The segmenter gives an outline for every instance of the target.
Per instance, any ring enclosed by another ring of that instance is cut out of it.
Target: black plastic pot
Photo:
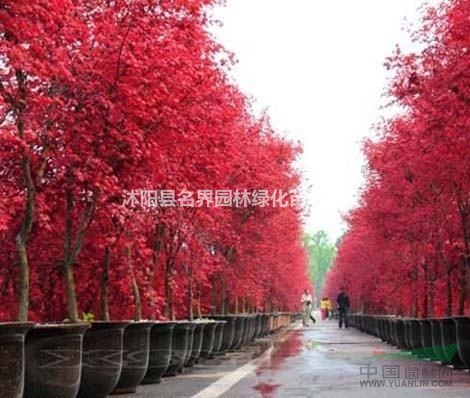
[[[411,320],[409,319],[405,319],[404,321],[405,339],[405,347],[407,350],[411,350],[412,346],[411,341]]]
[[[420,356],[420,351],[419,351],[422,347],[421,336],[421,332],[420,323],[418,319],[411,319],[409,320],[410,324],[410,341],[411,349],[413,350],[413,354]]]
[[[256,314],[255,315],[255,324],[254,339],[259,338],[261,334],[262,319],[262,315],[258,313]],[[286,318],[287,320],[287,316],[290,321],[290,315],[288,316],[286,315]],[[287,322],[288,325],[291,322]]]
[[[273,331],[277,331],[279,328],[279,313],[274,313],[273,316]]]
[[[262,332],[261,337],[264,337],[268,335],[269,333],[269,325],[270,315],[268,314],[262,314]]]
[[[254,339],[256,328],[256,314],[250,314],[248,315],[249,319],[250,328],[248,333],[247,340],[248,343],[253,341]]]
[[[250,342],[252,337],[253,331],[253,316],[251,315],[246,315],[247,321],[247,327],[245,330],[243,341],[243,343],[244,345]]]
[[[385,342],[387,342],[387,317],[383,317],[381,321],[382,325],[382,333],[383,335],[382,340]]]
[[[257,314],[256,317],[256,323],[255,338],[259,338],[261,336],[262,326],[262,314]]]
[[[392,343],[391,338],[392,331],[391,330],[391,320],[388,316],[386,319],[385,317],[385,324],[384,322],[385,328],[385,341],[389,344],[391,344]]]
[[[435,359],[444,363],[446,363],[446,361],[443,350],[442,345],[441,327],[438,319],[430,319],[431,329],[431,337],[433,350]]]
[[[276,317],[275,313],[271,313],[270,315],[269,326],[269,334],[271,334],[275,331]]]
[[[382,341],[385,341],[385,337],[384,322],[384,318],[382,317],[378,317],[377,322],[378,333],[378,337],[382,339]]]
[[[368,334],[370,333],[369,322],[370,324],[370,316],[366,315],[365,315],[362,317],[363,321],[363,331]]]
[[[91,327],[85,334],[83,341],[83,361],[82,374],[78,398],[106,398],[115,388],[119,380],[122,367],[123,351],[123,339],[124,331],[129,322],[119,321],[104,322],[91,322]]]
[[[360,315],[358,321],[359,321],[358,324],[358,329],[362,332],[364,332],[365,331],[364,326],[364,316],[362,315]]]
[[[459,357],[463,364],[466,368],[470,368],[470,317],[455,317],[454,320],[456,327],[456,332],[458,351]]]
[[[195,337],[195,333],[197,326],[197,322],[191,321],[192,326],[189,332],[188,339],[188,345],[184,361],[184,366],[189,366],[189,363],[191,359],[191,354],[192,354]]]
[[[378,338],[380,338],[380,316],[374,316],[373,322],[373,326],[374,332],[373,330],[374,335]]]
[[[357,328],[357,318],[356,314],[348,314],[348,324],[352,327]]]
[[[422,353],[422,357],[434,360],[436,359],[434,352],[432,341],[431,328],[431,323],[429,319],[422,319],[418,322],[420,322],[421,333]]]
[[[383,316],[379,316],[377,320],[379,335],[379,336],[385,343],[385,320]]]
[[[244,315],[239,315],[242,319],[242,326],[243,324],[241,331],[241,339],[240,344],[238,348],[246,344],[247,336],[248,331],[250,326],[249,325],[249,319]]]
[[[79,389],[82,366],[82,357],[83,337],[90,324],[66,324],[38,325],[31,329],[26,336],[25,355],[26,362],[25,385],[24,398],[75,398]]]
[[[166,372],[163,376],[171,377],[176,376],[178,372],[182,370],[186,359],[186,355],[188,355],[189,339],[192,329],[196,326],[190,322],[181,321],[176,323],[173,332],[171,354],[170,363]]]
[[[406,348],[405,339],[405,324],[403,319],[399,318],[398,317],[395,321],[395,340],[397,348],[402,349]]]
[[[215,330],[215,335],[213,351],[213,355],[222,355],[225,353],[222,349],[223,339],[225,328],[227,322],[224,320],[217,320],[218,325]]]
[[[397,326],[396,319],[394,318],[390,318],[390,344],[397,346],[396,337],[396,324]]]
[[[354,318],[355,318],[355,325],[356,329],[360,330],[360,321],[361,315],[357,314]]]
[[[248,315],[243,315],[243,316],[245,319],[244,327],[243,332],[242,341],[242,345],[244,345],[248,343],[249,341],[252,329],[252,317]]]
[[[368,316],[367,319],[367,333],[373,335],[375,335],[375,329],[374,325],[375,317],[373,316]]]
[[[135,322],[127,326],[124,332],[123,343],[123,364],[120,377],[118,383],[112,394],[123,394],[134,393],[144,378],[149,364],[150,336],[150,331],[155,322]]]
[[[227,323],[226,324],[224,330],[223,340],[222,345],[222,349],[224,352],[230,349],[233,343],[235,336],[235,329],[236,321],[235,317],[231,316],[227,316],[225,319]]]
[[[219,349],[220,352],[224,352],[228,350],[232,347],[235,336],[235,331],[236,317],[231,315],[220,315],[216,316],[212,316],[213,319],[225,321],[225,325],[223,328],[222,342]]]
[[[202,347],[203,338],[203,334],[205,323],[198,323],[196,322],[194,331],[193,336],[193,341],[191,353],[187,355],[187,360],[185,366],[192,367],[196,364],[200,356],[201,351]]]
[[[366,333],[371,334],[372,332],[371,322],[372,318],[371,316],[364,316],[364,330]]]
[[[235,317],[235,330],[233,343],[230,349],[232,350],[236,350],[240,349],[241,346],[243,341],[243,332],[245,324],[245,319],[243,316],[237,315]]]
[[[462,367],[462,362],[458,354],[457,335],[456,329],[456,325],[453,318],[442,318],[438,320],[441,328],[442,349],[444,354],[445,362],[454,366],[458,367]]]
[[[210,321],[205,324],[203,333],[203,337],[202,346],[200,354],[200,357],[207,358],[213,358],[213,353],[215,338],[215,334],[218,323],[214,321]]]
[[[0,323],[0,397],[19,398],[23,396],[24,389],[25,369],[25,336],[28,331],[34,325],[31,323],[18,323],[13,322],[9,323]]]
[[[380,338],[380,316],[375,316],[374,319],[374,323],[373,321],[374,327],[374,335],[378,338]]]
[[[148,368],[143,381],[142,384],[156,384],[161,382],[161,377],[164,375],[168,368],[170,363],[172,348],[172,340],[173,332],[176,322],[170,322],[160,321],[155,323],[150,332],[150,340],[149,363]]]

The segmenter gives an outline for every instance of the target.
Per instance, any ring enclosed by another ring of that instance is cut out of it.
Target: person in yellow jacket
[[[330,299],[327,299],[327,313],[326,318],[329,318],[331,316],[332,312],[332,303]]]
[[[321,299],[320,305],[321,315],[321,319],[324,320],[327,318],[328,314],[328,298],[325,297]]]

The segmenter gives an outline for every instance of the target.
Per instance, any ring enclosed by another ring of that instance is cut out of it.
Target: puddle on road
[[[274,346],[273,353],[270,358],[270,360],[265,363],[256,371],[261,373],[266,369],[272,370],[279,369],[283,363],[285,361],[289,358],[299,355],[302,351],[304,347],[301,332],[297,331],[291,331],[288,336],[288,337],[282,340],[274,342]]]
[[[280,385],[260,382],[252,388],[257,391],[261,394],[263,398],[271,398]]]

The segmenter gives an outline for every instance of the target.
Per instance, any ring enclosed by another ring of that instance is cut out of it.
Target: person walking
[[[344,287],[340,287],[340,292],[337,297],[337,307],[339,315],[339,328],[342,328],[344,322],[344,325],[346,329],[348,326],[348,321],[347,314],[349,309],[350,303],[349,298],[346,293]]]
[[[306,288],[301,298],[302,310],[302,322],[304,327],[308,326],[309,321],[310,319],[314,323],[316,322],[312,315],[311,316],[312,304],[312,297],[308,291]]]
[[[328,310],[328,299],[325,297],[321,299],[320,305],[321,315],[321,319],[324,320],[327,318]]]

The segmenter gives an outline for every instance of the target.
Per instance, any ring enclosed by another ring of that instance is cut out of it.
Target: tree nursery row
[[[0,397],[5,398],[105,398],[112,394],[116,395],[134,393],[140,384],[159,384],[163,377],[171,377],[190,369],[200,361],[206,362],[218,356],[223,356],[228,351],[235,351],[258,338],[264,337],[290,324],[297,315],[293,313],[255,313],[242,315],[218,315],[194,321],[152,321],[130,322],[125,321],[36,325],[30,324],[11,324],[0,329],[0,346],[2,350],[2,372],[0,376]]]
[[[371,314],[392,314],[422,318],[470,314],[470,29],[470,0],[451,0],[426,10],[421,28],[413,35],[417,51],[408,53],[399,50],[386,63],[393,74],[389,89],[389,97],[394,116],[387,119],[377,127],[378,137],[365,143],[366,166],[366,183],[362,191],[359,206],[348,215],[349,232],[344,236],[333,269],[328,278],[326,291],[332,296],[342,284],[349,293],[353,311]]]
[[[443,365],[452,367],[456,369],[470,369],[470,317],[415,318],[406,318],[391,316],[382,316],[358,314],[350,314],[349,323],[361,331],[375,336],[387,343],[399,349],[404,353],[412,355],[419,359],[438,362]]]
[[[301,149],[274,132],[267,117],[253,117],[250,102],[227,77],[234,57],[215,42],[209,31],[212,0],[4,0],[0,6],[0,319],[0,397],[22,397],[25,365],[26,372],[25,395],[29,397],[75,397],[80,386],[82,397],[105,397],[115,388],[121,366],[123,344],[132,345],[137,361],[175,361],[171,373],[194,359],[185,347],[197,339],[207,354],[215,333],[218,344],[214,351],[224,351],[287,323],[290,316],[267,316],[272,312],[297,310],[302,289],[311,288],[307,273],[307,256],[301,240],[301,206],[293,199],[301,180],[293,164]],[[191,192],[203,192],[204,205],[188,206],[184,200],[170,206],[168,192],[182,193],[183,200]],[[241,195],[247,190],[254,195],[229,206],[225,200],[215,206],[210,192]],[[214,327],[222,322],[202,321],[209,314],[267,314],[233,317],[217,332]],[[134,191],[160,194],[134,206],[126,205],[125,194]],[[224,330],[239,332],[239,343],[227,343]],[[283,192],[283,201],[266,204],[275,192]],[[246,326],[228,323],[246,319]],[[103,350],[111,344],[109,358]],[[154,345],[141,348],[147,340]],[[97,391],[86,390],[93,384]]]
[[[309,287],[306,256],[301,240],[301,206],[251,205],[213,206],[206,195],[205,206],[158,206],[159,196],[153,206],[125,206],[124,195],[134,190],[165,192],[231,191],[284,192],[288,199],[296,192],[300,178],[293,165],[300,148],[275,134],[266,117],[254,118],[249,102],[229,80],[227,72],[234,61],[208,34],[210,0],[155,1],[151,0],[116,1],[102,0],[6,1],[0,7],[0,95],[1,132],[0,137],[0,319],[41,322],[70,320],[74,323],[85,316],[97,319],[158,319],[193,318],[193,313],[296,310],[302,289]]]

